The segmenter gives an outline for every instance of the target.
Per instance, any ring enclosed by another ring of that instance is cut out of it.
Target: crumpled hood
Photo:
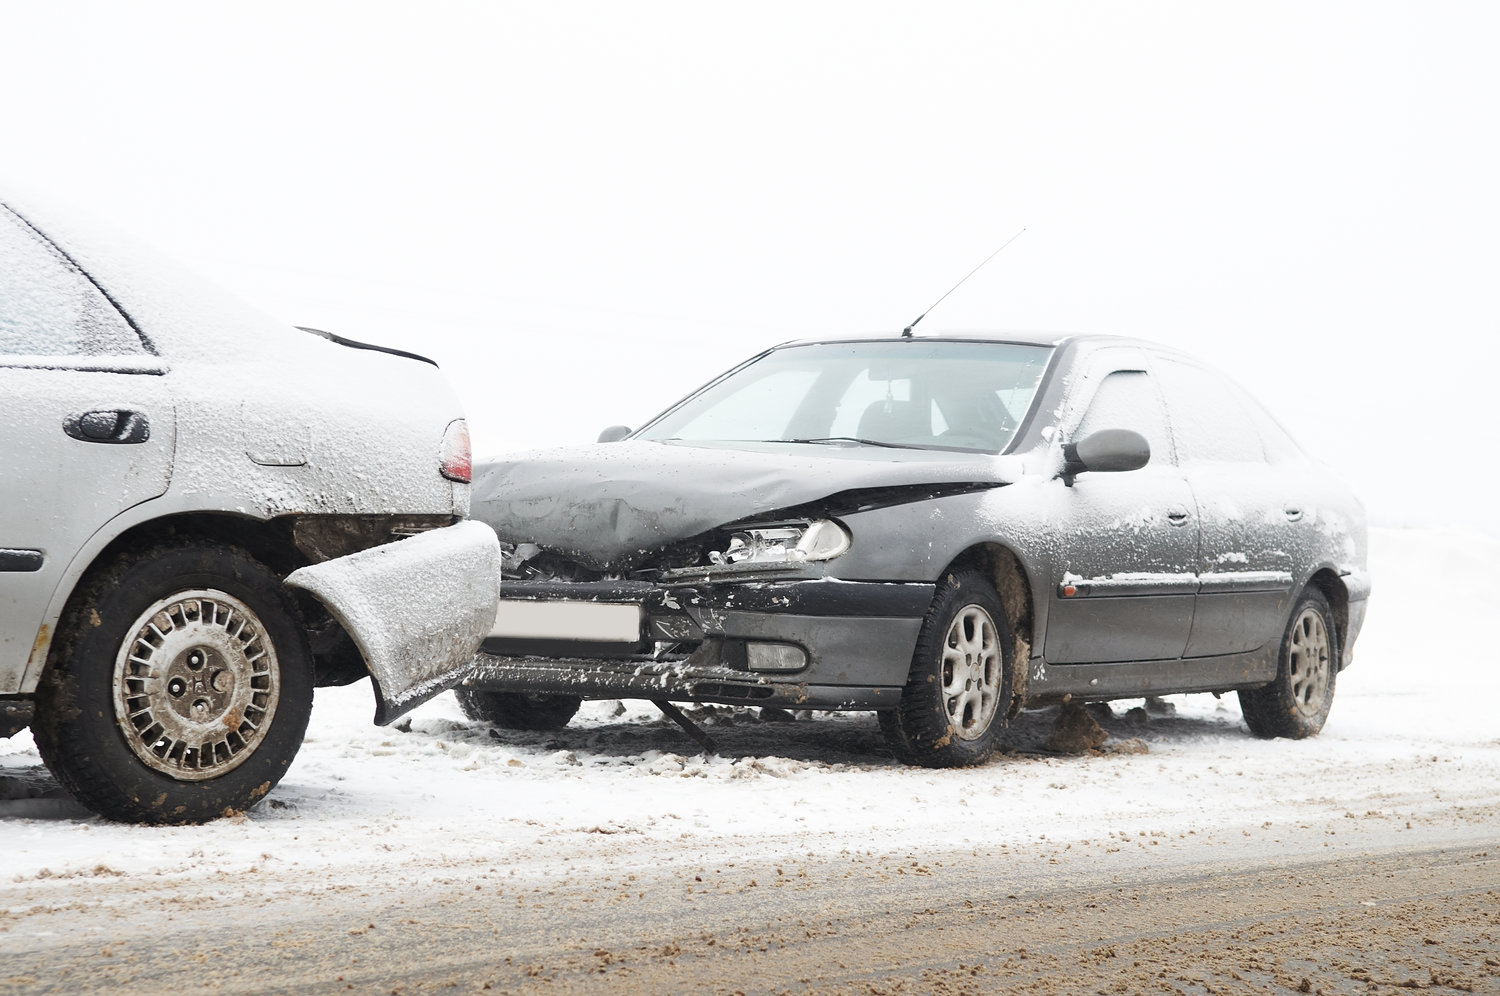
[[[692,443],[627,440],[618,442],[525,452],[476,465],[472,496],[472,516],[492,526],[503,541],[536,543],[595,569],[627,569],[649,551],[761,513],[792,507],[850,490],[908,485],[1005,484],[1017,480],[1021,470],[1017,457],[935,451],[779,443]]]

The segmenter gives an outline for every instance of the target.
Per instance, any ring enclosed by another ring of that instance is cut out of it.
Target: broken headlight
[[[817,520],[810,522],[749,528],[733,531],[726,550],[709,552],[709,561],[716,566],[749,563],[797,563],[829,560],[844,553],[850,546],[850,535],[842,526],[830,520]]]

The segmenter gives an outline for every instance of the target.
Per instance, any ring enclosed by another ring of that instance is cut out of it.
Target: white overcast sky
[[[1375,522],[1496,526],[1495,372],[1500,320],[1500,3],[935,2],[665,3],[97,3],[0,0],[0,172],[57,194],[173,253],[278,317],[434,356],[463,396],[480,453],[592,439],[605,424],[639,422],[711,375],[773,342],[830,332],[896,331],[1020,227],[1028,233],[925,320],[926,327],[1112,332],[1169,342],[1228,368],[1313,451],[1357,484]]]

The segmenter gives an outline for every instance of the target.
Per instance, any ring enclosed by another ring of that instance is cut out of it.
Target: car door
[[[1102,350],[1081,384],[1094,387],[1080,405],[1067,405],[1082,412],[1068,436],[1075,441],[1101,429],[1132,429],[1145,437],[1152,451],[1146,467],[1126,472],[1082,472],[1062,491],[1060,516],[1052,522],[1059,554],[1054,563],[1044,654],[1049,664],[1169,660],[1181,658],[1191,629],[1197,579],[1198,529],[1191,489],[1176,465],[1162,399],[1139,349]]]
[[[1200,579],[1194,626],[1184,655],[1193,658],[1248,652],[1278,638],[1289,610],[1290,588],[1305,545],[1303,518],[1310,522],[1312,513],[1298,487],[1299,476],[1270,465],[1258,423],[1262,414],[1240,388],[1220,373],[1179,358],[1159,358],[1155,363],[1168,406],[1169,420],[1180,463],[1192,489],[1201,526]]]
[[[175,438],[175,418],[162,360],[92,281],[22,218],[0,206],[0,456],[5,470],[0,475],[0,693],[17,692],[33,647],[45,641],[39,629],[49,601],[77,551],[111,519],[125,509],[163,493],[170,480]]]

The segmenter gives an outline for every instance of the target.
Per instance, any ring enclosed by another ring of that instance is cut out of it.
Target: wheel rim
[[[1331,646],[1325,621],[1321,613],[1313,608],[1307,608],[1298,616],[1291,630],[1289,649],[1289,676],[1291,692],[1297,709],[1304,715],[1316,715],[1324,706],[1331,674]]]
[[[951,624],[945,639],[942,662],[942,690],[950,727],[959,739],[972,740],[981,737],[989,727],[997,707],[1003,663],[997,628],[989,613],[978,605],[967,605],[959,612]]]
[[[218,590],[196,590],[173,595],[150,606],[131,627],[117,657],[114,676],[116,721],[130,749],[148,767],[178,780],[196,781],[222,776],[244,762],[263,741],[270,727],[280,692],[279,665],[273,645],[257,615],[239,599]]]

